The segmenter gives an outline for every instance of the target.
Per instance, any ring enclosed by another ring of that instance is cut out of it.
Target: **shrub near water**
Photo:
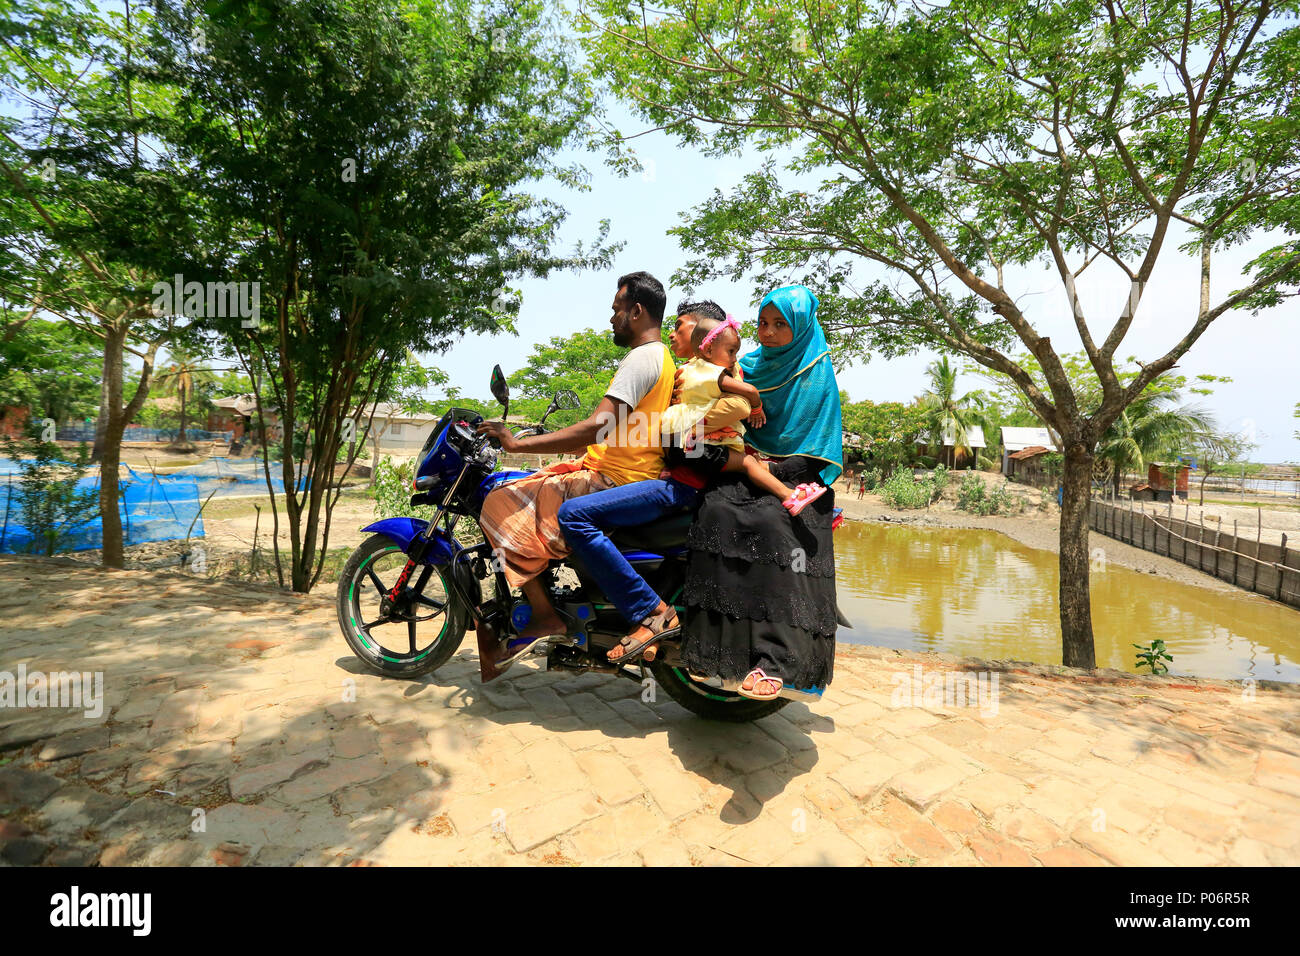
[[[913,509],[925,507],[932,499],[935,487],[931,478],[916,481],[907,469],[900,469],[895,471],[880,488],[880,493],[885,502],[895,509]]]
[[[983,516],[1014,513],[1020,511],[1020,501],[1000,486],[990,493],[981,477],[974,475],[970,475],[963,478],[958,488],[957,505],[959,509]]]

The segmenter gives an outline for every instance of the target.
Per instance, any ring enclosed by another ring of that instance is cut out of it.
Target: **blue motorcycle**
[[[720,686],[691,679],[680,663],[676,642],[662,644],[654,661],[620,665],[605,659],[628,629],[626,622],[575,556],[551,563],[544,579],[555,608],[569,625],[568,634],[530,642],[516,638],[531,618],[531,607],[513,593],[480,532],[473,544],[463,545],[456,535],[457,523],[468,517],[476,526],[485,497],[498,486],[533,472],[497,469],[499,447],[475,431],[483,416],[465,409],[451,408],[439,420],[420,452],[410,503],[435,509],[432,518],[400,517],[383,519],[362,529],[373,533],[346,562],[337,587],[338,620],[349,647],[369,670],[386,676],[416,678],[436,670],[454,655],[471,625],[478,631],[480,647],[509,642],[501,670],[526,657],[542,657],[547,670],[606,673],[642,683],[650,678],[676,702],[703,718],[740,722],[758,719],[785,707],[787,698],[755,702]],[[649,585],[683,612],[679,603],[686,572],[686,534],[694,516],[686,514],[615,532],[611,538]],[[578,407],[577,395],[559,392],[532,433],[545,432],[545,420],[557,410]],[[510,395],[499,365],[492,372],[491,392],[508,413]]]

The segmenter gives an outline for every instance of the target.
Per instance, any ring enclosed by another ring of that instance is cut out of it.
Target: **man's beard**
[[[613,330],[613,341],[616,346],[623,347],[627,347],[632,342],[632,336],[630,330],[625,327]]]

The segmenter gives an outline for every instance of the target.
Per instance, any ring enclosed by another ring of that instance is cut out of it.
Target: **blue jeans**
[[[700,491],[674,480],[651,479],[627,484],[610,489],[569,499],[558,510],[558,523],[568,544],[581,560],[606,596],[630,624],[637,624],[652,614],[661,600],[623,556],[606,534],[610,530],[649,523],[667,515],[690,510],[696,505]]]

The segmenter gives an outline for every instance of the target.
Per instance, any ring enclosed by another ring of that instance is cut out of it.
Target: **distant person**
[[[862,472],[859,476],[859,483],[858,498],[859,500],[863,498],[866,488],[866,474]]]

